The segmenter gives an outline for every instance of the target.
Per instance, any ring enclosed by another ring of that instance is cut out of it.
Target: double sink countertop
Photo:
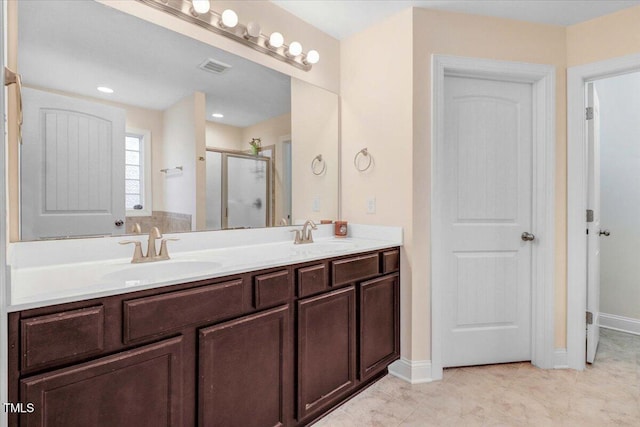
[[[331,236],[332,225],[322,225],[314,233],[314,243],[293,245],[291,231],[299,228],[288,227],[173,234],[167,237],[181,238],[179,242],[169,242],[170,260],[136,264],[131,264],[132,247],[124,248],[117,244],[123,237],[36,242],[22,242],[9,245],[9,304],[6,310],[10,312],[113,295],[276,267],[394,247],[402,245],[402,228],[396,227],[350,225],[348,238],[336,238]],[[134,237],[145,244],[147,235],[140,235]],[[120,256],[131,251],[127,257]]]

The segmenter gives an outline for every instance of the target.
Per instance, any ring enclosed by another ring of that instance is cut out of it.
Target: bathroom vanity
[[[398,243],[354,238],[343,241],[327,238],[305,246],[284,242],[261,245],[262,252],[289,254],[289,261],[268,261],[269,268],[252,268],[250,262],[228,268],[230,261],[211,264],[212,272],[199,271],[198,280],[172,280],[145,285],[139,279],[129,292],[124,287],[109,291],[112,295],[88,298],[106,292],[95,287],[86,295],[65,297],[76,301],[50,305],[43,301],[30,303],[39,307],[20,309],[9,313],[9,397],[12,402],[34,403],[35,412],[10,416],[10,425],[37,426],[289,426],[309,424],[386,373],[388,364],[399,358],[399,287],[400,253]],[[230,260],[238,254],[251,252],[250,246],[220,251]],[[148,269],[152,264],[128,267],[122,277],[134,275],[136,267]],[[178,252],[174,264],[196,266],[195,261],[181,260]],[[119,278],[117,271],[106,276]]]

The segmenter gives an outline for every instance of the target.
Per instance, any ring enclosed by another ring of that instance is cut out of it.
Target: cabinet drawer
[[[258,309],[272,306],[288,302],[291,296],[288,270],[281,270],[276,272],[255,276],[254,279],[254,296],[253,294],[254,307]]]
[[[124,342],[127,343],[160,334],[178,330],[185,326],[225,319],[243,313],[243,283],[241,279],[230,281],[154,296],[125,301],[123,309],[124,315]]]
[[[89,355],[100,353],[104,347],[104,310],[103,305],[63,312],[21,320],[21,337],[23,370],[31,370],[80,359]]]
[[[302,298],[311,295],[324,291],[328,288],[328,270],[326,264],[319,264],[297,269],[297,291],[298,297]]]
[[[375,276],[379,274],[379,255],[376,253],[374,254],[334,261],[332,263],[332,270],[333,274],[332,286],[337,286],[348,283],[354,282]]]
[[[385,251],[381,253],[381,259],[382,273],[385,274],[398,271],[399,269],[399,250],[393,250],[391,251]]]

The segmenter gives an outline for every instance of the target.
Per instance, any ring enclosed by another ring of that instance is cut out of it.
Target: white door
[[[599,310],[600,288],[600,139],[599,106],[597,92],[593,83],[587,83],[587,105],[592,113],[592,118],[586,121],[588,141],[588,188],[587,209],[592,212],[593,218],[588,218],[587,229],[587,312],[591,314],[591,321],[587,325],[587,363],[594,363],[599,337]]]
[[[125,171],[125,111],[117,108],[28,88],[24,88],[22,93],[24,113],[23,142],[21,149],[21,239],[28,240],[58,237],[119,234],[124,233],[125,207],[124,189]]]
[[[438,177],[444,185],[441,215],[444,239],[435,250],[442,251],[443,271],[441,278],[444,302],[442,355],[443,367],[461,366],[531,360],[531,289],[532,247],[536,240],[523,240],[523,233],[536,233],[531,229],[532,219],[532,84],[463,77],[445,76],[444,146],[440,157],[445,164]]]

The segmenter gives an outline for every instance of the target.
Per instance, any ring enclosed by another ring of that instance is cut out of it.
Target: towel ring
[[[368,152],[367,148],[363,148],[362,150],[358,151],[354,157],[354,165],[356,169],[360,172],[363,172],[367,170],[371,167],[372,161],[372,157]],[[358,163],[358,159],[360,155],[362,155],[368,158],[368,162],[364,168],[360,168]]]
[[[326,170],[326,163],[323,159],[322,155],[318,154],[312,161],[311,166],[312,173],[317,176],[322,175]],[[318,170],[318,165],[322,165],[321,166],[320,170]]]

